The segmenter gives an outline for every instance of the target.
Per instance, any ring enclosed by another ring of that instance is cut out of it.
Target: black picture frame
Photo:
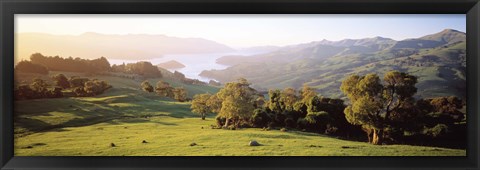
[[[0,120],[0,167],[5,170],[16,169],[334,169],[374,169],[479,169],[479,126],[480,120],[478,115],[479,97],[479,70],[480,24],[480,5],[478,0],[136,0],[7,0],[0,0],[1,27],[0,36],[1,62],[0,66],[1,98],[0,107],[1,111]],[[467,24],[467,107],[468,142],[466,157],[14,157],[13,148],[13,89],[14,45],[14,14],[466,14]]]

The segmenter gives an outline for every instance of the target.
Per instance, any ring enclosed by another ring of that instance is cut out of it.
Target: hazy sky
[[[30,32],[36,32],[65,35],[77,35],[87,32],[94,32],[108,34],[159,34],[177,37],[205,38],[234,47],[243,47],[267,45],[286,45],[318,41],[323,39],[332,40],[339,40],[347,38],[364,38],[378,36],[391,38],[398,40],[417,37],[438,32],[444,29],[449,28],[466,32],[466,19],[464,14],[430,15],[345,15],[327,15],[323,14],[309,15],[189,15],[108,15],[66,15],[50,14],[38,15],[19,14],[15,16],[15,29],[17,33]]]

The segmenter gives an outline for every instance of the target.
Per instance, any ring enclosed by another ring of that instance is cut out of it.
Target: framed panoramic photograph
[[[2,169],[151,169],[279,169],[380,168],[384,169],[425,168],[478,169],[478,122],[479,93],[478,89],[479,25],[480,8],[477,0],[407,1],[378,1],[372,0],[348,1],[233,1],[121,1],[7,1],[0,1],[1,21],[1,76],[0,157]]]

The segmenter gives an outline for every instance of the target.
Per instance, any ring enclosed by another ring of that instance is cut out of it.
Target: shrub
[[[226,118],[220,116],[216,116],[215,118],[217,126],[219,127],[223,127],[226,120]]]
[[[325,134],[329,135],[333,135],[337,133],[338,129],[338,128],[329,124],[327,124],[325,132]]]
[[[285,119],[285,127],[291,128],[295,128],[297,126],[296,123],[293,118],[289,118]]]
[[[14,91],[15,96],[15,100],[17,100],[32,99],[34,97],[34,93],[35,93],[30,87],[28,84],[24,84],[16,87]]]
[[[105,82],[106,81],[95,80],[86,81],[83,89],[85,92],[87,96],[93,96],[101,94],[106,90],[112,87]]]
[[[36,77],[30,85],[30,87],[34,92],[33,98],[46,98],[47,96],[48,88],[47,90],[48,85],[44,80],[37,78]]]
[[[76,96],[87,96],[87,94],[84,89],[83,87],[76,87],[73,89],[73,93],[74,92]]]
[[[434,138],[446,135],[448,131],[448,126],[444,124],[438,124],[432,128],[426,129],[425,132],[426,135],[434,137]]]
[[[177,87],[173,89],[173,95],[174,99],[180,102],[183,102],[187,100],[187,92],[185,88],[181,87]]]
[[[306,129],[308,125],[308,123],[306,119],[304,118],[299,118],[297,121],[297,128],[300,129]]]
[[[324,132],[326,130],[328,123],[329,125],[332,121],[331,117],[330,116],[327,112],[322,111],[320,112],[316,112],[308,113],[305,118],[305,119],[307,123],[307,129],[310,129],[316,131]]]
[[[270,121],[272,120],[265,109],[255,109],[254,111],[254,115],[252,116],[251,121],[254,127],[263,127],[267,126]]]
[[[155,90],[158,95],[165,97],[173,98],[174,97],[174,93],[173,92],[174,88],[170,86],[170,84],[168,82],[158,81],[156,85],[156,86]]]
[[[268,123],[267,126],[269,129],[273,129],[276,125],[275,122],[272,121]]]
[[[286,117],[285,114],[281,113],[276,113],[275,116],[275,121],[276,125],[283,127],[285,126],[285,121]]]
[[[152,85],[146,80],[145,81],[141,83],[142,90],[147,92],[151,92],[150,93],[154,91],[154,89]]]
[[[52,77],[52,79],[54,79],[57,86],[64,88],[68,88],[70,87],[70,83],[66,77],[66,76],[62,74],[58,74]]]
[[[87,78],[82,78],[75,76],[73,76],[69,79],[70,87],[74,88],[79,87],[84,87],[85,83],[86,82],[90,80]]]
[[[48,74],[49,72],[47,68],[42,65],[38,64],[35,64],[29,61],[20,61],[15,67],[15,72],[20,72],[31,73],[44,74]]]
[[[49,90],[48,89],[47,96],[50,98],[58,98],[63,97],[62,88],[60,87],[55,87],[53,88]]]

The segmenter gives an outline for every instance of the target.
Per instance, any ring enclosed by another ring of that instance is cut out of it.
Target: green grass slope
[[[41,99],[18,101],[15,102],[15,131],[17,135],[23,135],[57,128],[83,126],[126,117],[143,117],[167,115],[174,111],[176,116],[189,113],[189,104],[176,102],[171,99],[159,96],[154,93],[148,93],[141,91],[140,86],[141,81],[125,78],[110,76],[93,76],[88,78],[94,78],[106,81],[114,87],[108,90],[103,94],[92,97],[77,97],[46,99]],[[209,86],[195,85],[190,85],[163,79],[149,79],[152,84],[160,80],[170,82],[172,86],[176,87],[181,86],[186,88],[189,96],[191,97],[195,94],[204,93],[216,93],[218,88]],[[35,77],[39,77],[48,81],[49,85],[54,83],[49,77],[56,74],[61,73],[67,76],[84,76],[83,74],[62,72],[52,72],[49,76],[43,75],[25,74],[17,75],[19,82],[27,82]]]
[[[127,118],[114,120],[89,126],[62,129],[54,131],[42,132],[15,139],[15,156],[22,156],[134,156],[414,156],[466,156],[465,150],[461,150],[430,147],[399,145],[390,145],[378,146],[365,143],[343,140],[311,133],[297,132],[282,132],[277,130],[265,131],[256,128],[235,130],[210,129],[209,125],[215,123],[211,117],[204,121],[194,115],[184,118],[175,118],[167,116],[144,118]],[[256,140],[263,145],[253,147],[248,145],[249,140]],[[115,147],[111,147],[111,143],[115,143]],[[189,145],[196,142],[196,146]]]
[[[255,128],[232,130],[211,129],[209,125],[216,124],[212,114],[203,122],[198,115],[190,112],[190,103],[182,103],[150,93],[143,92],[136,86],[140,83],[130,79],[104,76],[96,77],[108,81],[115,87],[101,95],[93,97],[77,97],[54,99],[43,99],[19,101],[15,101],[15,145],[14,152],[15,156],[187,156],[201,155],[212,156],[306,156],[422,156],[466,156],[466,151],[462,150],[431,147],[400,145],[377,146],[362,142],[348,141],[318,134],[293,131],[282,132],[278,130],[265,131]],[[202,86],[191,86],[185,85],[189,92],[215,91],[219,89]],[[249,140],[257,140],[262,146],[248,146]],[[196,142],[196,146],[189,145]],[[176,82],[170,82],[175,86]],[[116,145],[112,148],[111,143]]]

